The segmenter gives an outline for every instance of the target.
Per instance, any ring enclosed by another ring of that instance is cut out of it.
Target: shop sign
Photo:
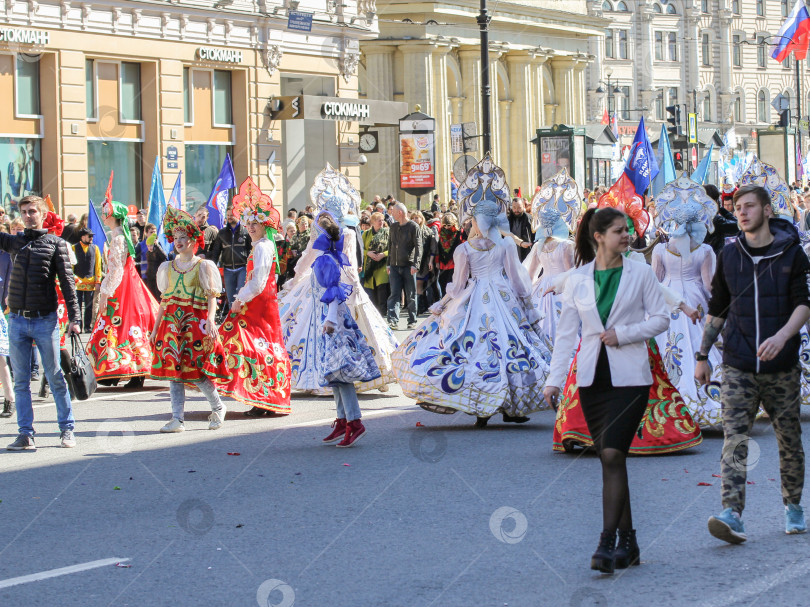
[[[459,124],[450,124],[450,130],[451,152],[454,154],[460,154],[464,152],[464,144],[462,126],[459,122]]]
[[[321,113],[324,118],[350,120],[356,121],[360,119],[365,119],[369,118],[370,110],[369,105],[364,103],[343,102],[329,101],[321,104]]]
[[[178,150],[176,146],[169,146],[167,149],[167,160],[170,161],[176,161],[178,158]]]
[[[198,59],[217,62],[238,64],[242,62],[242,52],[238,50],[204,47],[199,47],[197,50]]]
[[[25,30],[9,28],[0,28],[0,42],[28,44],[45,46],[49,44],[49,32],[45,31],[31,30]]]
[[[435,185],[434,160],[434,149],[435,145],[433,133],[400,133],[401,169],[401,181],[400,186],[403,190],[407,188],[422,189],[433,189]]]

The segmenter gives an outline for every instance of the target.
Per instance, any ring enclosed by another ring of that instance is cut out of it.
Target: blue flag
[[[90,200],[88,213],[87,226],[94,234],[93,243],[97,245],[102,252],[107,241],[107,238],[103,224],[98,215],[96,209],[92,200]]]
[[[691,177],[692,180],[701,185],[705,183],[707,176],[713,150],[713,143],[711,143],[708,151],[696,168]]]
[[[630,180],[634,185],[636,193],[643,197],[650,184],[660,171],[647,135],[643,116],[642,116],[633,142],[630,151],[627,163],[625,168],[625,172]]]
[[[156,158],[153,171],[148,203],[148,222],[154,224],[157,228],[157,240],[164,250],[168,250],[168,244],[163,229],[163,221],[167,206],[165,195],[163,190],[162,177],[159,165],[159,157]]]
[[[181,199],[182,195],[181,191],[182,171],[178,173],[177,179],[169,199],[168,204],[176,209],[181,210],[182,206]]]
[[[657,196],[664,188],[669,183],[675,180],[677,176],[666,124],[665,122],[662,126],[661,133],[658,143],[658,151],[656,161],[660,161],[660,170],[652,183],[651,190],[653,196]]]
[[[208,223],[218,229],[222,229],[225,223],[225,216],[229,198],[228,194],[229,190],[236,187],[235,176],[231,160],[229,154],[226,154],[219,176],[213,188],[208,200],[206,207],[209,212],[209,218]]]

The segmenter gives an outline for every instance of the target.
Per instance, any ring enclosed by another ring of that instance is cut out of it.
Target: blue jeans
[[[400,301],[403,289],[406,295],[408,314],[408,323],[415,323],[417,306],[416,295],[416,275],[412,274],[410,266],[390,266],[389,280],[391,292],[387,302],[387,319],[389,323],[399,323]]]
[[[34,342],[40,355],[45,375],[56,403],[59,428],[63,431],[75,429],[70,397],[60,364],[59,333],[56,311],[46,316],[28,319],[13,313],[9,315],[9,336],[10,354],[14,376],[14,385],[19,433],[34,436],[31,386],[31,359]]]
[[[232,304],[239,290],[245,285],[246,279],[246,267],[243,267],[235,269],[224,268],[224,285],[229,306]]]
[[[338,418],[353,421],[361,418],[361,413],[356,391],[354,385],[350,383],[336,383],[331,385],[336,406]]]

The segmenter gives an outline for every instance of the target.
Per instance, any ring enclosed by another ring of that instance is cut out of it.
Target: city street
[[[157,430],[168,419],[169,403],[166,386],[149,381],[141,393],[103,387],[88,401],[75,404],[78,446],[74,450],[60,449],[52,400],[35,399],[38,452],[1,452],[0,597],[1,605],[130,606],[208,605],[225,606],[508,606],[807,605],[810,536],[785,536],[775,439],[766,421],[757,423],[745,517],[749,541],[741,546],[727,546],[707,534],[706,518],[719,510],[719,434],[708,435],[701,446],[681,455],[631,458],[629,466],[643,565],[606,578],[587,568],[601,529],[599,465],[593,456],[557,454],[551,451],[552,413],[542,411],[523,426],[505,425],[495,417],[486,430],[476,430],[468,415],[439,416],[419,409],[394,386],[389,392],[361,395],[368,435],[353,449],[320,445],[335,414],[332,398],[294,397],[291,417],[253,419],[242,417],[243,406],[233,403],[223,430],[208,432],[204,399],[199,394],[188,397],[185,434],[161,435]],[[7,419],[0,423],[3,445],[13,440],[17,424]]]

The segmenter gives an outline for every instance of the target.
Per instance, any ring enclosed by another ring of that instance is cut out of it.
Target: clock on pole
[[[360,134],[359,145],[360,150],[366,153],[378,153],[378,132],[374,131],[367,131]]]

